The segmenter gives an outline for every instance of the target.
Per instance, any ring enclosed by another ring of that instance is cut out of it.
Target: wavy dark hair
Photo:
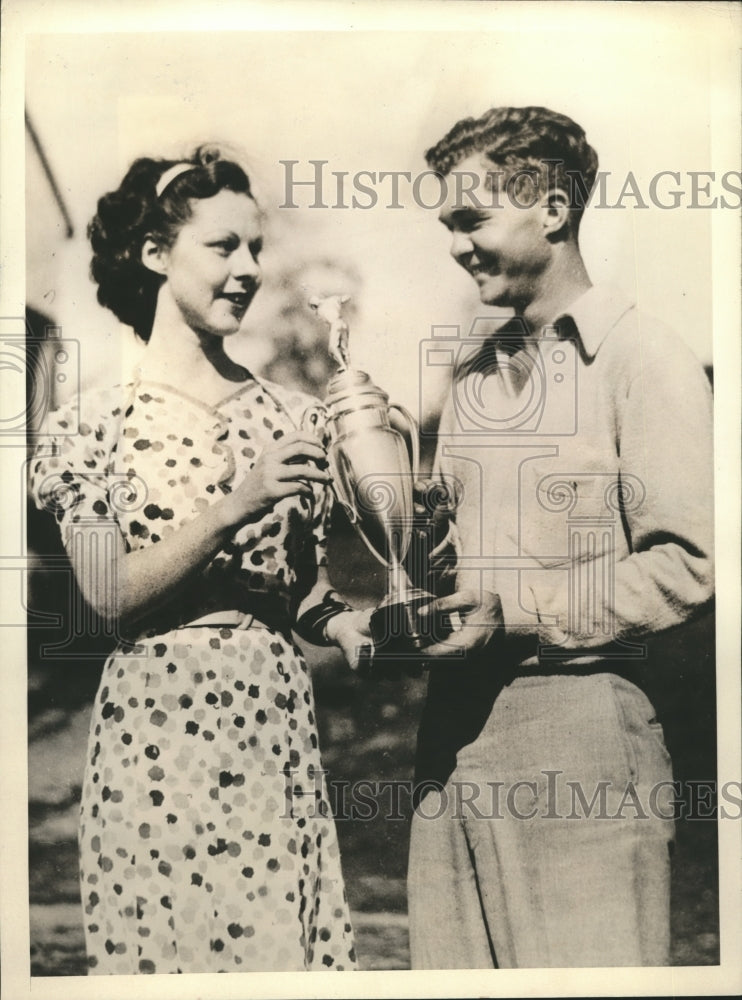
[[[132,164],[118,189],[102,196],[98,201],[97,212],[87,228],[93,252],[90,274],[98,286],[97,297],[100,304],[108,308],[144,341],[149,339],[154,319],[158,289],[164,279],[146,268],[140,259],[144,242],[148,237],[166,248],[172,245],[180,229],[192,216],[191,199],[210,198],[224,188],[253,197],[248,176],[236,162],[222,158],[219,149],[211,144],[198,147],[190,157],[174,160],[139,158]],[[193,168],[175,176],[158,196],[157,187],[160,178],[178,163],[192,164]]]
[[[478,118],[465,118],[456,123],[442,139],[424,154],[428,165],[439,174],[446,175],[460,162],[478,151],[507,175],[521,174],[521,183],[515,186],[518,193],[525,185],[525,173],[530,173],[540,195],[556,187],[568,193],[574,229],[577,228],[597,176],[598,158],[596,151],[588,144],[584,130],[567,116],[543,107],[500,107],[491,109]]]

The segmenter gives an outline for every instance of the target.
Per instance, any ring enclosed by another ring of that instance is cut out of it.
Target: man
[[[550,967],[663,965],[669,962],[669,843],[672,837],[671,765],[652,706],[640,687],[647,654],[642,639],[685,622],[712,598],[712,449],[710,389],[702,368],[682,342],[613,288],[592,287],[577,243],[580,217],[597,172],[597,156],[574,121],[543,108],[495,108],[478,119],[461,120],[427,155],[428,164],[449,182],[440,218],[451,234],[453,258],[475,278],[482,302],[513,313],[491,338],[460,340],[458,366],[441,418],[436,469],[457,492],[455,593],[436,600],[437,610],[459,611],[465,624],[452,638],[429,648],[430,682],[418,740],[418,802],[411,833],[409,903],[412,964],[417,968]]]

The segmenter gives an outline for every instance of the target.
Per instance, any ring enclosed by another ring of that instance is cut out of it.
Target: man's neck
[[[573,250],[566,248],[549,270],[542,275],[535,295],[518,313],[525,321],[532,336],[539,337],[544,328],[554,322],[556,318],[586,292],[592,285],[580,253],[575,246]]]

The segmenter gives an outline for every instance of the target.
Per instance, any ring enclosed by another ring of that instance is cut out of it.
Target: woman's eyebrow
[[[216,238],[233,237],[237,237],[237,233],[227,225],[224,228],[209,230],[204,234],[206,239]]]

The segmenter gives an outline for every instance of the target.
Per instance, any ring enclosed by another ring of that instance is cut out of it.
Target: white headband
[[[189,163],[177,163],[162,174],[156,185],[156,194],[158,198],[161,197],[165,190],[176,177],[188,171],[196,168],[196,165]]]

